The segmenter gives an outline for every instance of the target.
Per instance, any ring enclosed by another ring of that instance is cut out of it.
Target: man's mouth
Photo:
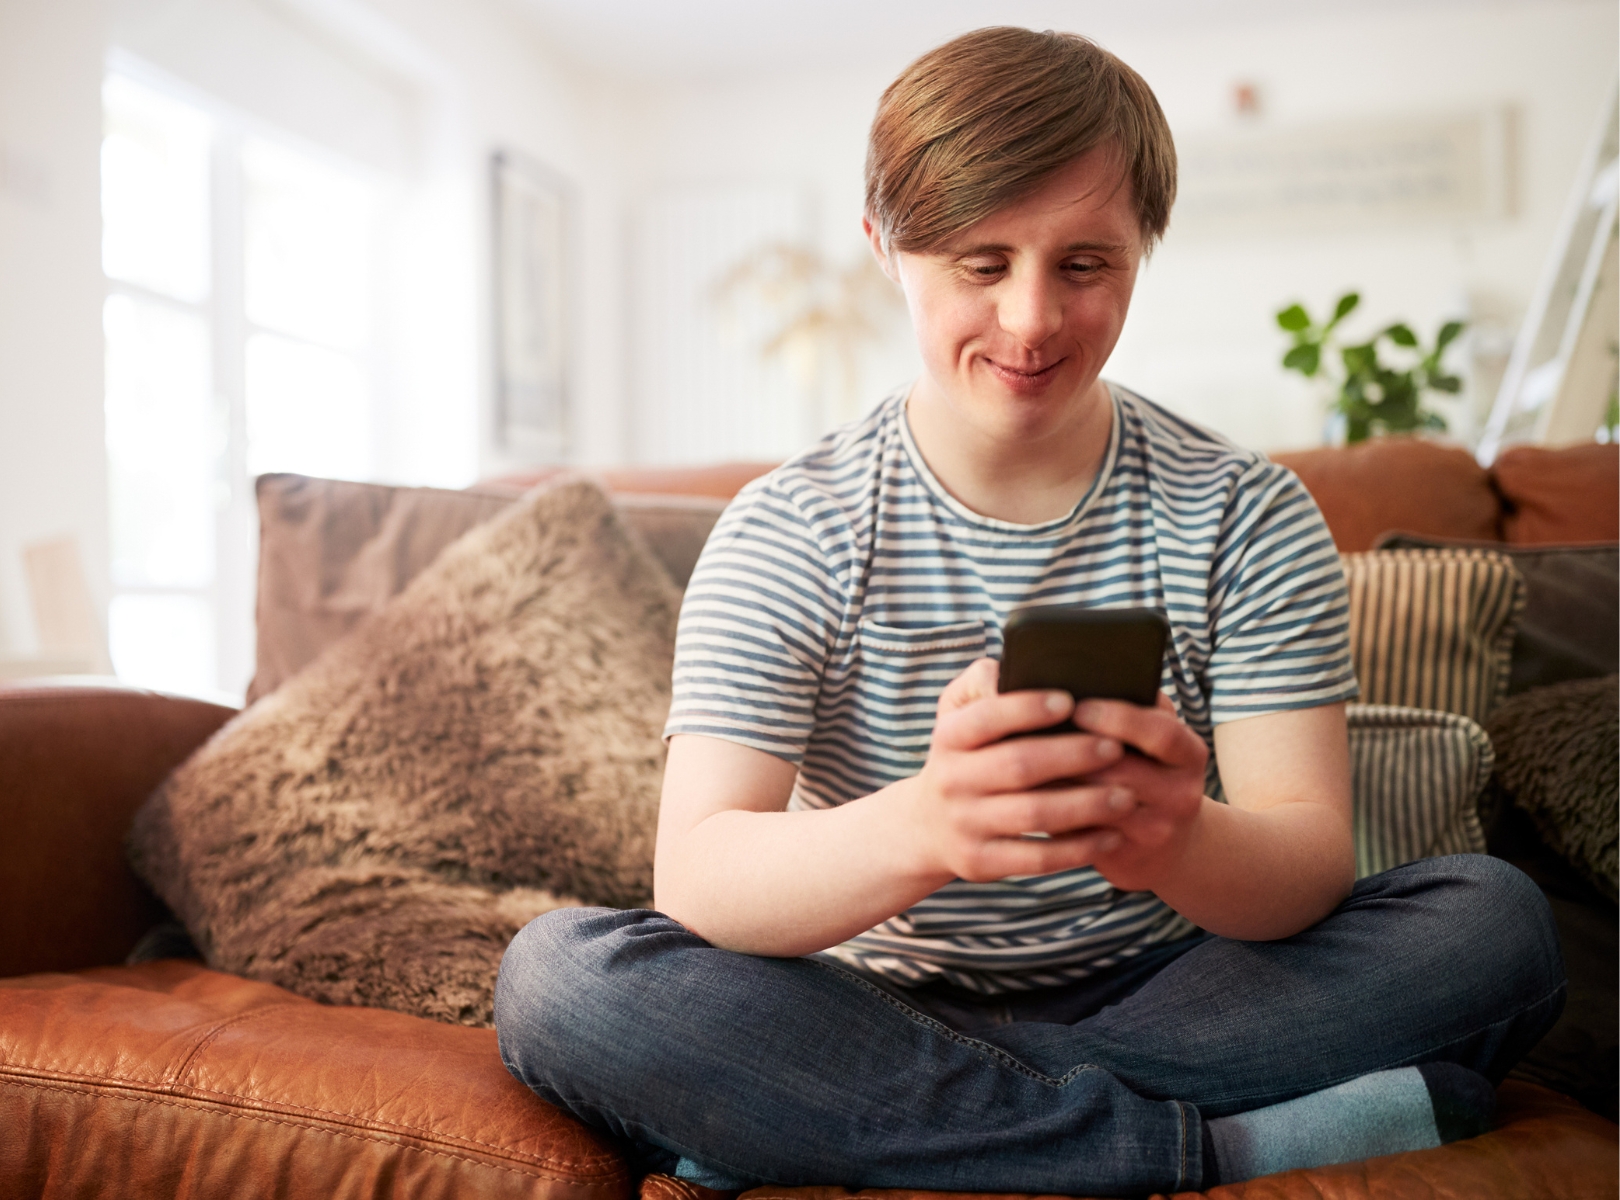
[[[985,360],[994,375],[1006,386],[1016,391],[1025,392],[1040,391],[1050,381],[1065,360],[1061,358],[1043,365],[1028,365],[1016,366],[1004,364],[991,359]]]

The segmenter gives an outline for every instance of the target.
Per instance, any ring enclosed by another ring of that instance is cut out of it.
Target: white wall
[[[1367,335],[1394,319],[1408,319],[1426,339],[1449,316],[1473,319],[1482,331],[1516,331],[1555,236],[1579,164],[1616,73],[1617,10],[1611,3],[1540,3],[1467,9],[1397,9],[1352,20],[1320,18],[1273,30],[1259,28],[1193,39],[1122,39],[1113,48],[1141,71],[1157,92],[1178,135],[1192,136],[1233,124],[1225,99],[1232,80],[1249,79],[1260,84],[1267,124],[1282,128],[1347,117],[1447,114],[1510,105],[1517,122],[1516,216],[1447,225],[1420,225],[1320,235],[1178,239],[1174,228],[1142,279],[1131,320],[1109,370],[1116,376],[1261,449],[1310,444],[1318,433],[1309,385],[1276,367],[1286,343],[1271,322],[1272,313],[1296,297],[1319,313],[1344,289],[1359,288],[1364,305],[1346,332]],[[1453,429],[1466,433],[1466,414],[1453,413]],[[1474,398],[1488,408],[1492,395]]]
[[[477,476],[524,466],[492,442],[493,336],[490,330],[489,154],[498,149],[522,151],[563,176],[574,188],[579,271],[568,299],[574,368],[570,380],[574,426],[571,457],[580,462],[616,459],[622,440],[623,337],[617,149],[605,131],[614,119],[614,103],[587,78],[556,59],[534,28],[494,0],[367,0],[366,8],[407,37],[432,72],[421,81],[439,115],[429,138],[429,159],[443,182],[443,208],[423,220],[454,225],[459,270],[446,272],[444,285],[453,289],[453,302],[438,309],[471,315],[475,372],[465,373],[460,362],[433,388],[420,390],[423,438],[414,457],[430,453],[436,436],[430,415],[446,404],[446,393],[454,390],[458,411],[473,414],[478,434]],[[322,0],[299,0],[313,11],[322,7]]]
[[[107,595],[107,519],[103,436],[99,172],[103,43],[101,6],[93,0],[0,0],[0,655],[36,653],[38,647],[21,566],[22,545],[65,534],[77,535],[84,553],[86,573],[99,607]]]
[[[1142,276],[1131,320],[1106,373],[1246,443],[1270,449],[1313,443],[1320,434],[1320,414],[1310,387],[1276,365],[1286,344],[1271,320],[1276,310],[1297,297],[1319,310],[1348,287],[1363,291],[1364,319],[1346,332],[1368,332],[1396,318],[1408,319],[1427,338],[1446,316],[1468,316],[1504,337],[1516,329],[1554,235],[1577,165],[1615,71],[1616,11],[1612,2],[1534,3],[1385,7],[1336,18],[1317,6],[1294,18],[1179,33],[1128,21],[1101,40],[1149,79],[1179,137],[1235,126],[1229,90],[1238,79],[1260,84],[1264,126],[1282,129],[1333,119],[1469,112],[1511,104],[1518,119],[1517,213],[1507,218],[1318,236],[1178,238],[1175,227]],[[880,91],[909,59],[939,40],[937,30],[905,52],[859,65],[649,89],[637,101],[626,187],[632,198],[676,185],[798,183],[814,193],[821,247],[835,256],[860,254],[861,168],[867,128]],[[898,342],[868,363],[862,383],[874,397],[914,368],[907,347]]]

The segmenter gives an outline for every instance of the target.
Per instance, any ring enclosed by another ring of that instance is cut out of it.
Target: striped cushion
[[[1511,667],[1511,649],[1525,594],[1522,578],[1510,558],[1491,549],[1445,548],[1383,551],[1341,555],[1349,589],[1350,635],[1354,667],[1364,703],[1440,710],[1483,721],[1505,693]]]
[[[1494,756],[1489,738],[1474,720],[1448,713],[1392,706],[1356,704],[1348,708],[1353,799],[1353,828],[1358,879],[1420,858],[1459,853],[1483,853],[1486,843],[1477,813],[1477,800],[1491,774]]]

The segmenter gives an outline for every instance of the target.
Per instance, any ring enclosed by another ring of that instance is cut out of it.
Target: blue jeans
[[[543,1098],[629,1143],[644,1168],[672,1171],[713,1187],[829,1184],[967,1191],[1118,1195],[1201,1186],[1201,1119],[1265,1106],[1378,1070],[1440,1060],[1464,1064],[1497,1082],[1556,1020],[1566,985],[1554,926],[1544,896],[1526,876],[1499,860],[1472,855],[1425,860],[1361,881],[1337,910],[1313,928],[1278,942],[1244,942],[1202,935],[1151,950],[1115,969],[1065,987],[984,999],[938,985],[912,990],[884,987],[821,958],[773,959],[716,949],[669,918],[646,910],[562,909],[537,918],[514,939],[501,968],[494,1007],[501,1052],[508,1069]]]

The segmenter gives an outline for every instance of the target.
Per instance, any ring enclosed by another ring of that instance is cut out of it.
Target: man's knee
[[[518,1079],[543,1092],[568,1070],[568,1065],[583,1047],[601,1040],[618,1007],[614,994],[622,987],[613,970],[614,942],[649,913],[606,909],[562,908],[541,915],[520,930],[509,945],[502,960],[495,991],[494,1015],[502,1060]]]
[[[1513,982],[1514,991],[1527,998],[1543,998],[1563,985],[1565,979],[1556,925],[1544,894],[1534,881],[1513,865],[1488,855],[1469,854],[1422,860],[1387,873],[1407,903],[1433,921],[1433,934],[1461,968],[1482,972],[1502,983]]]

